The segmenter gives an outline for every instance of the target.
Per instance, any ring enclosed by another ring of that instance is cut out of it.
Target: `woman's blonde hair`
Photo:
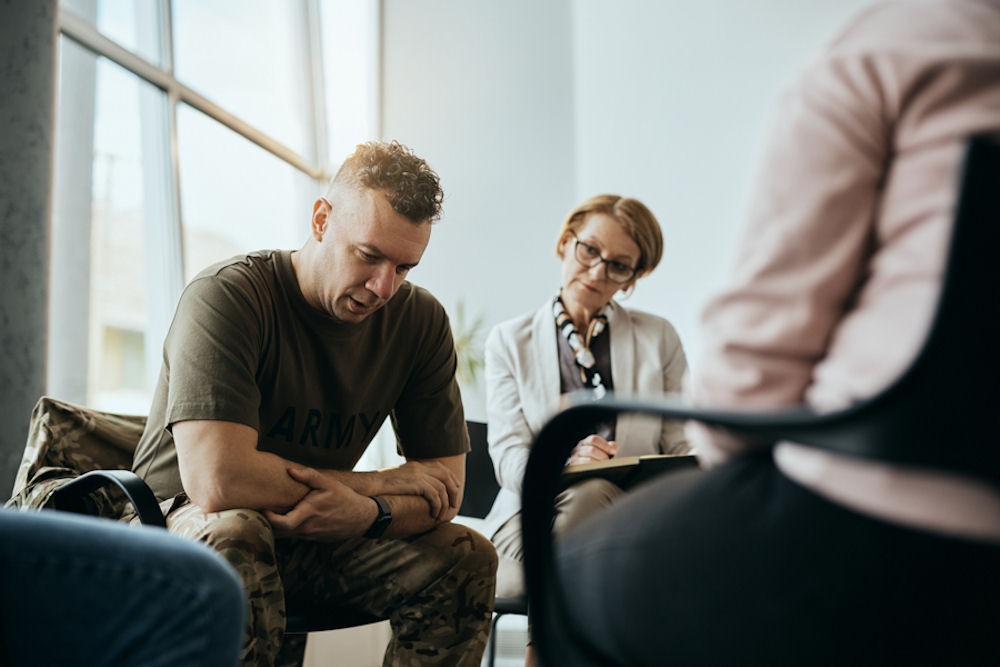
[[[559,256],[560,246],[568,231],[573,233],[582,226],[587,216],[596,213],[606,214],[616,220],[639,247],[640,253],[633,282],[639,278],[653,271],[661,260],[663,248],[663,239],[659,223],[651,211],[639,200],[612,194],[603,194],[590,197],[571,211],[563,222],[557,241],[556,252]]]

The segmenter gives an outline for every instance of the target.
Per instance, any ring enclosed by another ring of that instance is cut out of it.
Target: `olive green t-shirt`
[[[147,425],[135,454],[133,470],[144,478],[161,501],[183,491],[170,426],[182,420],[201,419],[230,421],[248,425],[258,431],[258,448],[311,467],[351,470],[386,418],[391,416],[401,455],[414,459],[450,456],[468,452],[469,443],[456,376],[456,357],[448,319],[440,303],[426,290],[405,281],[390,301],[359,324],[342,323],[311,307],[300,292],[288,251],[262,251],[231,259],[204,270],[185,288],[164,344],[164,358]]]

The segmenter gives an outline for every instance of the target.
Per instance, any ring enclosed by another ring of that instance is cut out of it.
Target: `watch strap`
[[[379,538],[387,529],[392,521],[391,505],[385,499],[379,496],[368,496],[375,502],[378,507],[378,513],[372,524],[364,535],[367,538]]]

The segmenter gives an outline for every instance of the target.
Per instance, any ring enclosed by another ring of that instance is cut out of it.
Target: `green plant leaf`
[[[451,322],[453,336],[457,359],[457,376],[460,381],[473,384],[478,380],[479,371],[484,367],[484,354],[480,341],[485,322],[484,316],[480,314],[476,316],[470,321],[467,317],[464,299],[459,299],[456,304]]]

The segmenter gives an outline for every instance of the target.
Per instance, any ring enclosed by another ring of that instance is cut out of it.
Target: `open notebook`
[[[583,479],[594,477],[600,477],[613,482],[625,490],[662,473],[687,468],[697,467],[697,458],[693,455],[653,455],[617,457],[606,461],[598,461],[565,466],[562,476],[563,488]]]

